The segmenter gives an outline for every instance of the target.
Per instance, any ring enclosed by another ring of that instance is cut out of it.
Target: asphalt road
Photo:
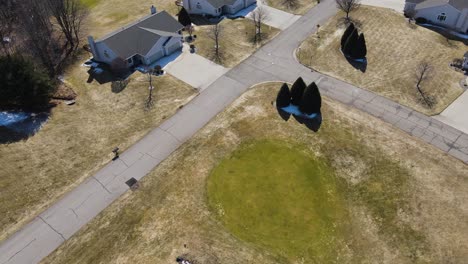
[[[320,4],[311,10],[256,53],[215,81],[176,114],[167,120],[122,154],[119,159],[110,163],[95,175],[91,177],[6,240],[0,246],[0,264],[9,263],[36,263],[49,254],[74,234],[83,226],[129,189],[125,182],[132,177],[138,180],[142,178],[205,125],[216,115],[254,84],[269,81],[283,81],[292,82],[300,76],[307,82],[315,81],[324,95],[373,115],[442,150],[441,155],[451,155],[468,164],[468,135],[461,132],[430,117],[421,114],[378,95],[310,70],[297,62],[293,55],[295,50],[305,38],[314,32],[317,24],[322,24],[337,12],[333,0],[322,0]]]

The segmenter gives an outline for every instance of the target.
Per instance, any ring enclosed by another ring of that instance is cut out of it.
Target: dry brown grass
[[[201,263],[288,263],[283,257],[272,254],[262,247],[242,241],[231,235],[222,227],[206,204],[206,181],[209,174],[219,161],[234,151],[240,143],[254,140],[273,139],[301,144],[323,159],[328,160],[339,176],[357,196],[349,200],[350,224],[353,228],[347,230],[350,240],[336,242],[344,244],[337,256],[337,263],[387,263],[442,262],[461,263],[468,257],[468,207],[466,189],[468,185],[468,167],[461,162],[373,117],[325,98],[323,110],[324,122],[319,133],[313,133],[292,119],[286,123],[280,119],[271,103],[280,84],[263,84],[247,92],[162,163],[143,180],[141,189],[124,195],[46,259],[43,263],[173,263],[178,255],[186,254]],[[367,189],[358,187],[370,180],[356,175],[355,171],[375,177]],[[378,216],[380,210],[391,213],[390,218]],[[379,192],[387,195],[374,197]]]
[[[86,58],[81,56],[65,75],[68,85],[73,88],[78,95],[76,104],[72,106],[60,105],[54,108],[50,119],[36,135],[25,141],[0,146],[0,216],[1,241],[16,230],[63,194],[100,168],[112,158],[112,149],[118,145],[122,150],[134,143],[167,117],[175,113],[180,105],[184,104],[196,94],[193,88],[169,75],[155,78],[154,107],[149,111],[145,111],[144,105],[148,92],[148,84],[147,77],[138,73],[133,74],[127,87],[119,93],[112,93],[111,84],[99,85],[95,82],[90,84],[86,83],[88,76],[84,67],[79,66]]]
[[[232,67],[238,64],[257,50],[260,46],[268,41],[278,34],[280,30],[266,25],[262,25],[262,30],[263,38],[261,43],[254,44],[253,41],[255,29],[252,21],[248,19],[235,19],[237,20],[224,19],[220,24],[222,27],[222,34],[220,38],[220,44],[221,60],[220,64],[226,67]],[[214,40],[210,38],[211,34],[210,33],[211,28],[210,24],[205,26],[196,26],[194,33],[198,36],[194,43],[197,48],[197,53],[202,56],[211,60],[215,61],[214,56]]]
[[[178,7],[175,5],[173,0],[160,0],[156,1],[140,0],[134,0],[130,1],[126,0],[95,0],[90,3],[90,13],[85,24],[87,32],[95,37],[96,39],[100,38],[125,25],[150,14],[150,9],[151,5],[154,5],[158,11],[166,10],[169,14],[174,15],[178,13]]]
[[[26,141],[0,146],[0,214],[2,218],[0,222],[0,242],[50,205],[59,197],[74,187],[109,161],[112,156],[110,151],[116,146],[125,149],[134,143],[163,120],[176,112],[179,106],[184,104],[197,93],[188,85],[168,75],[156,79],[155,103],[153,109],[145,112],[144,104],[148,91],[147,77],[136,72],[130,79],[130,83],[121,93],[112,93],[110,84],[99,85],[95,82],[88,84],[87,68],[79,66],[88,58],[81,54],[76,59],[76,63],[70,66],[65,75],[68,84],[78,94],[77,103],[73,106],[60,105],[53,109],[52,116],[39,133]],[[173,15],[178,11],[173,1],[165,0],[156,2],[139,0],[135,1],[113,0],[87,0],[83,2],[90,7],[90,14],[86,21],[85,30],[96,37],[101,37],[134,20],[149,14],[152,3],[160,10],[166,10]]]
[[[363,32],[366,38],[368,54],[368,65],[365,73],[355,69],[349,64],[339,50],[341,36],[345,28],[342,22],[343,13],[338,14],[320,28],[320,38],[313,36],[309,37],[302,45],[298,53],[298,57],[303,64],[310,66],[316,70],[351,83],[357,86],[373,91],[414,109],[427,114],[436,114],[440,112],[458,97],[462,92],[459,82],[464,76],[460,73],[456,72],[449,67],[449,63],[455,58],[461,58],[466,50],[465,46],[461,43],[452,41],[448,43],[446,39],[440,35],[424,28],[408,24],[407,20],[401,15],[389,9],[370,7],[362,7],[357,11],[351,14],[352,19],[358,21],[360,32]],[[414,75],[418,65],[423,60],[429,61],[434,67],[433,79],[423,82],[422,89],[436,100],[435,106],[431,110],[423,103],[415,87],[416,83]]]
[[[288,3],[283,0],[265,0],[268,6],[290,13],[299,15],[303,15],[317,4],[317,0],[296,0],[297,3],[293,6],[288,5]],[[257,0],[260,1],[264,1],[262,0]]]

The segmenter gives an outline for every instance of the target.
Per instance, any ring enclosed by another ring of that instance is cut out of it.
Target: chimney
[[[157,11],[154,5],[152,5],[151,8],[151,14],[156,14]]]
[[[95,42],[93,37],[92,36],[88,36],[88,43],[93,55],[93,57],[95,60],[99,60],[99,54],[97,52]]]

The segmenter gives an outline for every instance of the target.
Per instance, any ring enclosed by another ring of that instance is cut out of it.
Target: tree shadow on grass
[[[279,116],[280,114],[280,116],[284,121],[288,121],[290,119],[291,115],[291,114],[285,111],[278,107],[275,108],[277,109]]]
[[[345,56],[345,57],[349,64],[355,68],[355,69],[359,70],[364,73],[366,72],[367,68],[367,59],[357,60],[353,59],[349,57]]]
[[[316,117],[311,119],[295,115],[285,111],[282,109],[278,107],[276,107],[279,115],[284,121],[288,121],[292,115],[296,121],[301,124],[305,125],[306,127],[314,132],[319,132],[317,131],[321,128],[322,118],[321,113],[318,113]]]

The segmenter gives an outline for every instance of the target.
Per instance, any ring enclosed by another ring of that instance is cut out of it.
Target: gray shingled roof
[[[236,2],[236,0],[207,0],[207,2],[211,4],[214,8],[219,8],[225,5],[230,5]]]
[[[427,0],[425,1],[420,3],[416,5],[416,9],[420,9],[433,7],[449,4],[457,9],[461,11],[462,10],[465,8],[468,8],[468,1],[466,0]]]
[[[162,11],[153,15],[150,15],[140,20],[126,26],[108,35],[101,39],[97,40],[97,42],[103,42],[119,56],[122,58],[127,59],[135,54],[139,54],[145,56],[162,36],[173,36],[175,32],[177,32],[184,27],[174,18],[166,12]]]

